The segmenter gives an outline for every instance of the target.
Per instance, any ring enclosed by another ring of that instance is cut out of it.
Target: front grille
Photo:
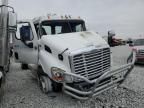
[[[72,62],[71,61],[72,70],[74,73],[82,76],[86,77],[91,80],[98,77],[104,73],[106,71],[110,69],[110,48],[104,48],[102,49],[95,49],[91,51],[82,53],[80,54],[75,55],[71,58]]]

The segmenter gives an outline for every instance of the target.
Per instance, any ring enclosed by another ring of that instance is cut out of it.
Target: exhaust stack
[[[9,53],[9,48],[8,50],[9,46],[8,42],[9,44],[8,40],[9,42],[7,28],[8,23],[7,19],[8,15],[8,7],[6,7],[8,4],[8,0],[3,0],[1,1],[0,12],[0,67],[2,67],[7,64]]]

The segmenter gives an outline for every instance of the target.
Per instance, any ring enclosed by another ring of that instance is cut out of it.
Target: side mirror
[[[112,31],[108,31],[108,36],[111,36],[112,37],[116,35],[115,32],[111,30]]]
[[[134,46],[134,43],[132,42],[130,42],[129,45],[129,46],[133,47],[131,46]]]
[[[30,26],[22,26],[20,29],[20,36],[21,40],[25,42],[26,41],[31,41],[31,35],[30,30]]]
[[[8,15],[8,20],[9,18],[8,24],[9,30],[15,30],[16,32],[17,26],[17,14],[13,12],[9,12]]]

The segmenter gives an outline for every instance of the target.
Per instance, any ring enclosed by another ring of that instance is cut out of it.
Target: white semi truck
[[[5,77],[6,72],[10,71],[9,70],[10,58],[9,56],[10,52],[10,36],[15,35],[17,27],[16,24],[16,13],[15,13],[13,8],[9,6],[8,5],[8,0],[0,0],[0,89],[2,84],[2,83]]]
[[[48,93],[50,91],[58,91],[62,90],[65,93],[75,98],[84,100],[96,95],[104,91],[114,87],[122,83],[126,78],[131,71],[132,70],[135,58],[135,52],[132,57],[128,59],[129,63],[114,69],[112,69],[111,62],[111,53],[110,48],[106,41],[100,36],[94,32],[86,30],[85,24],[84,20],[78,18],[74,18],[70,16],[47,15],[46,16],[39,17],[32,20],[23,20],[18,22],[17,33],[14,39],[14,55],[16,61],[22,63],[22,67],[23,69],[27,67],[27,64],[37,64],[37,74],[39,82],[41,88],[44,93]]]

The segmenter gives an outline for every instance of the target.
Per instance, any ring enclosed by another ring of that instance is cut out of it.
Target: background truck
[[[135,53],[129,58],[128,63],[112,70],[111,61],[111,53],[110,48],[107,42],[100,36],[96,33],[91,31],[87,31],[86,29],[84,20],[79,18],[75,18],[68,16],[47,15],[42,17],[35,18],[32,20],[23,20],[18,22],[17,33],[14,39],[14,56],[16,61],[22,63],[22,67],[23,69],[27,67],[27,64],[36,64],[37,73],[39,84],[41,88],[44,93],[48,93],[50,91],[62,91],[67,94],[75,98],[84,100],[96,95],[104,91],[114,87],[122,83],[126,78],[131,71],[133,67],[135,58]]]
[[[10,53],[10,36],[14,35],[15,37],[16,28],[17,30],[16,21],[16,15],[13,8],[9,6],[8,5],[8,0],[1,0],[0,3],[0,88],[2,83],[2,82],[5,76],[5,73],[9,71],[10,59],[9,55]]]
[[[118,38],[116,38],[116,36],[114,35],[116,35],[114,31],[108,31],[108,39],[107,40],[110,47],[118,46],[121,45],[125,45],[126,43],[126,41],[122,39]]]

